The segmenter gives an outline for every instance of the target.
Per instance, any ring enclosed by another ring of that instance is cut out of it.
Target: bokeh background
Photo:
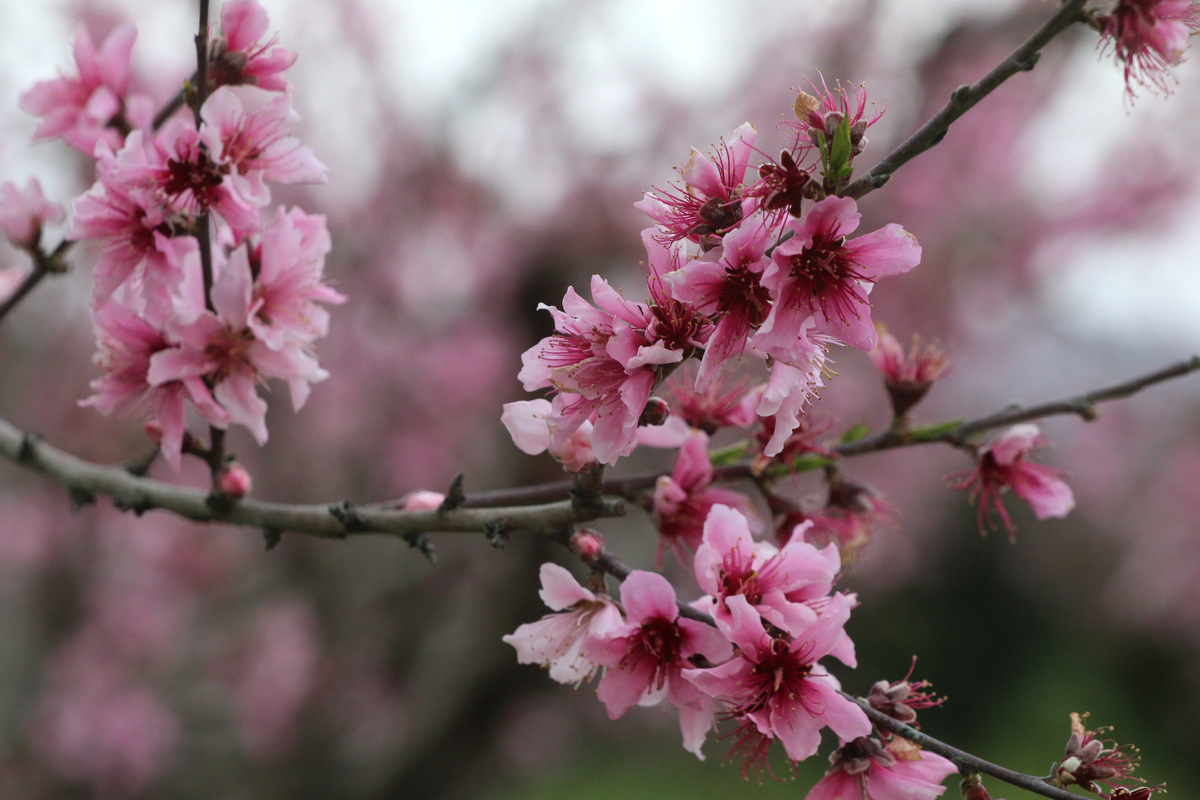
[[[645,189],[671,181],[673,167],[749,118],[766,152],[783,144],[776,126],[807,78],[864,82],[885,113],[859,163],[871,164],[938,107],[953,87],[979,78],[1054,9],[1054,3],[1004,0],[692,0],[445,0],[436,4],[393,0],[264,0],[283,45],[301,55],[290,74],[303,137],[331,168],[329,185],[276,191],[278,200],[327,215],[335,241],[327,272],[351,301],[339,309],[319,355],[332,374],[299,415],[274,402],[265,448],[236,432],[230,444],[255,477],[255,496],[284,501],[377,500],[467,477],[468,491],[560,478],[551,459],[522,457],[499,425],[500,403],[520,398],[519,354],[548,331],[548,315],[533,310],[599,271],[636,293],[644,219],[631,207]],[[74,510],[61,488],[0,463],[0,797],[318,798],[801,797],[825,766],[816,757],[791,781],[744,782],[721,758],[728,742],[710,741],[703,764],[682,750],[672,716],[647,708],[610,723],[588,685],[573,692],[518,664],[499,636],[539,616],[537,565],[567,553],[521,534],[500,552],[476,537],[436,536],[436,566],[399,541],[367,538],[332,544],[289,536],[268,554],[257,532],[186,523],[154,511],[138,518],[100,505]],[[1144,774],[1182,800],[1196,795],[1191,775],[1200,702],[1200,390],[1194,377],[1103,407],[1099,421],[1048,420],[1045,460],[1068,471],[1080,505],[1067,520],[1039,523],[1017,508],[1018,540],[978,536],[972,508],[942,478],[970,463],[949,449],[913,449],[854,459],[845,474],[876,489],[898,512],[844,581],[863,601],[850,624],[861,668],[840,674],[854,692],[916,667],[950,701],[922,716],[927,732],[1023,771],[1040,773],[1060,754],[1074,710],[1144,749]],[[1200,350],[1199,209],[1200,73],[1184,64],[1175,96],[1124,101],[1122,75],[1082,29],[1053,43],[1034,72],[1015,77],[862,204],[865,230],[898,221],[924,245],[924,264],[875,290],[875,316],[903,338],[914,332],[951,346],[956,370],[916,412],[925,421],[971,416],[1115,382]],[[69,66],[73,30],[85,24],[98,39],[127,18],[138,22],[138,86],[166,99],[191,70],[194,3],[128,0],[0,1],[0,179],[35,176],[62,202],[90,186],[89,164],[57,144],[30,144],[34,122],[16,108],[19,92]],[[73,274],[43,286],[0,327],[0,416],[83,457],[115,464],[147,451],[139,421],[106,419],[76,405],[93,377],[87,252],[77,253]],[[886,399],[865,354],[844,351],[816,411],[835,425],[887,425]],[[653,563],[654,531],[639,513],[603,525],[613,550],[641,567]],[[796,496],[819,494],[818,484],[797,480]],[[0,266],[19,265],[22,255],[2,249]],[[1028,796],[993,783],[993,797]],[[201,485],[201,471],[187,468],[179,479]],[[647,458],[625,468],[671,465]]]

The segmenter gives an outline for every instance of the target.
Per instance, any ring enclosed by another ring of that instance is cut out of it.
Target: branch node
[[[485,521],[485,535],[491,545],[496,549],[504,549],[508,541],[507,525],[504,520],[497,520]]]
[[[73,512],[78,512],[85,506],[95,504],[96,498],[94,494],[87,490],[73,487],[69,489],[70,502]]]
[[[1040,52],[1033,52],[1028,57],[1015,61],[1015,65],[1019,71],[1028,71],[1033,70],[1040,58]]]
[[[435,564],[437,559],[435,548],[426,533],[411,533],[402,537],[411,547],[420,551],[430,564]]]
[[[465,502],[465,495],[463,489],[464,477],[461,473],[455,477],[450,486],[443,501],[437,510],[440,513],[451,511],[461,507]]]
[[[267,526],[263,528],[263,535],[265,552],[269,552],[280,544],[282,537],[282,533],[279,529]]]
[[[24,464],[32,462],[35,456],[35,447],[42,438],[34,434],[26,433],[22,435],[20,446],[17,457],[19,463]]]
[[[1099,416],[1099,411],[1095,405],[1091,403],[1084,403],[1079,408],[1077,413],[1083,421],[1088,422],[1095,421]]]
[[[345,532],[334,538],[346,539],[346,533],[366,530],[367,526],[358,514],[356,507],[349,501],[341,501],[343,502],[330,504],[328,508],[330,514],[342,524]]]
[[[970,85],[963,84],[959,86],[951,92],[951,98],[952,102],[959,104],[963,103],[969,98],[971,91]]]
[[[892,172],[884,172],[879,174],[869,174],[868,177],[871,185],[876,189],[880,188],[887,184],[892,176]]]

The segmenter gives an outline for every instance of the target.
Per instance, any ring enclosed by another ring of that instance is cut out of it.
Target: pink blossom
[[[657,573],[634,571],[622,582],[621,597],[626,613],[626,624],[589,639],[583,646],[584,655],[607,668],[598,690],[598,697],[605,705],[611,719],[619,718],[633,705],[654,705],[665,699],[674,707],[696,706],[701,700],[701,692],[682,677],[681,672],[693,656],[701,656],[714,663],[728,659],[731,651],[730,644],[720,632],[705,623],[680,617],[674,589],[666,579]]]
[[[708,340],[696,381],[697,389],[703,391],[713,381],[718,366],[728,358],[741,355],[752,332],[766,319],[770,306],[769,292],[759,279],[770,260],[764,255],[771,232],[760,214],[747,219],[741,226],[725,235],[720,246],[664,276],[675,298],[683,302],[693,304],[697,310],[715,316],[717,326]]]
[[[289,86],[282,73],[295,62],[296,56],[277,44],[277,37],[262,40],[269,27],[269,15],[256,0],[230,0],[222,6],[220,31],[210,40],[210,85],[214,88],[225,85],[250,84],[270,91],[285,91]]]
[[[757,418],[755,411],[762,395],[744,381],[723,379],[719,373],[703,390],[697,390],[691,373],[685,365],[666,387],[666,395],[672,416],[668,420],[668,425],[673,420],[683,421],[685,427],[702,431],[710,435],[725,427],[750,427]],[[678,447],[684,442],[682,437],[671,447]]]
[[[204,416],[223,427],[229,420],[227,412],[212,399],[200,376],[190,375],[178,379],[151,384],[148,377],[152,359],[159,353],[168,351],[172,345],[162,327],[120,304],[110,301],[92,313],[100,348],[95,360],[106,373],[91,383],[94,394],[79,404],[93,406],[102,414],[147,414],[161,426],[161,445],[164,456],[175,469],[179,469],[185,428],[186,400],[191,398]]]
[[[830,196],[812,206],[804,218],[787,223],[795,235],[775,249],[772,262],[766,269],[761,280],[771,291],[774,306],[754,339],[755,347],[780,361],[798,366],[794,342],[802,337],[808,317],[815,316],[816,327],[866,351],[874,348],[878,338],[871,322],[868,292],[877,280],[908,271],[920,262],[921,249],[912,236],[895,223],[855,239],[847,238],[858,226],[861,217],[852,198]]]
[[[218,88],[206,101],[201,111],[203,124],[199,135],[220,170],[228,173],[232,190],[254,206],[263,207],[270,201],[270,195],[264,180],[287,184],[304,183],[324,183],[327,167],[315,158],[311,149],[290,135],[290,125],[298,120],[287,95],[250,86]]]
[[[58,78],[39,82],[21,96],[20,105],[23,110],[43,119],[34,133],[35,138],[61,137],[72,146],[90,156],[100,141],[115,149],[120,147],[124,137],[122,131],[128,127],[124,114],[132,71],[130,57],[138,31],[131,23],[116,28],[97,50],[89,33],[84,28],[78,32],[74,47],[74,57],[78,76]]]
[[[745,752],[744,769],[766,756],[766,745],[778,738],[790,759],[798,762],[814,754],[820,745],[821,729],[828,726],[843,740],[869,735],[873,726],[859,706],[839,695],[840,684],[817,661],[841,646],[845,635],[843,627],[849,617],[851,600],[842,595],[834,595],[813,623],[793,636],[769,634],[759,614],[743,595],[731,595],[727,600],[729,623],[719,623],[737,649],[737,655],[728,662],[712,668],[683,670],[684,677],[706,694],[726,702],[741,723],[735,747]]]
[[[1134,96],[1133,83],[1169,95],[1171,88],[1168,78],[1177,81],[1171,68],[1182,63],[1192,35],[1200,32],[1200,9],[1193,0],[1119,0],[1111,12],[1099,18],[1101,25],[1101,47],[1113,47],[1117,61],[1123,63],[1127,99],[1132,100]]]
[[[958,771],[956,766],[944,757],[921,750],[914,745],[900,746],[894,742],[884,747],[877,739],[864,736],[845,743],[830,756],[831,766],[828,772],[808,793],[805,800],[932,800],[946,791],[942,784],[945,778]]]
[[[683,564],[687,550],[695,550],[700,543],[706,523],[714,507],[727,507],[750,515],[750,503],[744,495],[730,490],[712,487],[713,468],[707,450],[709,436],[699,431],[693,431],[684,442],[672,474],[657,478],[653,499],[654,520],[660,534],[657,561],[661,565],[663,551],[670,546]]]
[[[804,601],[828,595],[841,564],[836,547],[831,545],[821,551],[796,536],[781,550],[767,543],[754,543],[745,514],[722,504],[712,508],[704,522],[703,542],[696,551],[695,574],[701,589],[714,598],[713,617],[730,627],[733,621],[727,602],[733,596],[743,597],[760,616],[782,631],[793,633],[801,631],[816,620],[818,613]]]
[[[519,401],[504,404],[501,419],[517,447],[528,455],[536,455],[549,450],[552,456],[561,463],[568,472],[578,473],[597,464],[592,445],[593,425],[586,420],[559,445],[554,445],[551,426],[552,406],[550,400],[536,399],[531,401]]]
[[[685,353],[646,337],[653,318],[647,307],[627,301],[598,276],[593,276],[591,289],[599,309],[586,302],[572,288],[568,288],[561,311],[544,305],[538,306],[553,314],[556,332],[522,354],[523,367],[518,376],[527,391],[552,387],[557,391],[553,403],[551,444],[558,448],[586,421],[594,422],[593,449],[598,462],[611,464],[636,448],[638,422],[658,378],[657,367],[682,361]]]
[[[48,222],[57,223],[63,219],[64,211],[60,205],[49,201],[45,198],[39,181],[35,178],[30,178],[22,189],[9,180],[0,187],[0,228],[14,246],[27,249],[36,247],[39,243],[43,226]]]
[[[263,230],[257,245],[250,249],[251,270],[255,277],[247,324],[255,336],[273,350],[282,350],[288,342],[311,342],[328,334],[329,314],[319,303],[342,304],[347,298],[323,282],[325,259],[331,244],[324,216],[307,214],[299,208],[280,209]]]
[[[539,622],[524,624],[501,639],[516,648],[519,663],[541,665],[548,668],[550,677],[560,683],[578,685],[591,677],[600,666],[583,654],[584,642],[591,636],[602,636],[622,625],[623,619],[617,606],[607,594],[594,592],[579,585],[566,569],[551,563],[544,563],[540,569],[541,585],[540,596],[547,606],[558,613],[545,615]]]
[[[903,416],[914,405],[921,400],[936,381],[946,376],[949,371],[949,360],[944,350],[935,344],[921,348],[919,337],[914,335],[912,344],[907,354],[897,338],[880,326],[877,346],[869,354],[873,362],[883,375],[894,413],[898,417]]]
[[[722,234],[738,225],[743,216],[742,185],[757,132],[748,121],[734,131],[730,144],[722,140],[714,158],[709,158],[693,148],[688,162],[679,170],[684,182],[684,188],[673,187],[670,191],[658,190],[660,194],[648,193],[635,206],[665,229],[668,241],[677,241],[686,237],[695,240],[703,236]]]
[[[251,270],[245,247],[238,247],[221,270],[212,289],[212,312],[205,307],[202,289],[197,289],[194,280],[177,304],[177,313],[167,324],[168,334],[175,347],[157,352],[152,357],[147,378],[151,385],[201,378],[206,379],[197,390],[194,379],[186,384],[198,410],[214,425],[239,424],[250,430],[260,444],[268,439],[265,423],[266,403],[257,393],[257,385],[268,377],[288,380],[295,411],[302,407],[308,396],[310,383],[324,380],[329,374],[322,370],[303,342],[287,341],[276,351],[254,337],[249,327],[252,292]],[[210,385],[211,395],[225,412],[216,418],[207,415]],[[190,269],[189,274],[198,274],[198,269]]]
[[[780,455],[794,432],[802,423],[804,409],[824,384],[821,378],[825,368],[828,338],[816,333],[810,337],[807,325],[801,328],[800,336],[792,345],[792,351],[802,353],[805,360],[798,366],[775,360],[771,370],[770,379],[763,389],[756,411],[759,416],[772,418],[772,435],[763,448],[763,455],[770,458]]]
[[[821,76],[822,85],[819,89],[812,81],[808,81],[816,96],[801,91],[793,105],[796,122],[787,124],[794,126],[798,135],[813,145],[823,147],[832,139],[837,128],[846,120],[849,128],[851,149],[851,159],[861,153],[866,147],[865,131],[883,116],[884,111],[878,111],[868,118],[866,111],[868,99],[865,83],[852,88],[854,97],[852,101],[849,93],[839,82],[834,90],[830,90]]]
[[[990,444],[980,448],[977,467],[972,471],[949,476],[962,478],[951,484],[951,489],[971,489],[971,500],[978,504],[978,523],[981,531],[987,531],[989,517],[994,510],[1011,537],[1015,527],[1001,499],[1002,493],[1009,488],[1031,505],[1038,519],[1066,516],[1075,505],[1072,490],[1061,478],[1061,470],[1027,460],[1028,455],[1046,444],[1036,424],[1022,423],[1011,427]]]
[[[673,297],[666,277],[685,266],[688,260],[685,243],[681,241],[670,244],[661,243],[655,236],[655,228],[642,231],[642,239],[647,255],[647,284],[650,297],[648,303],[650,319],[645,332],[646,338],[659,346],[684,352],[686,358],[694,349],[705,345],[712,332],[712,324],[693,304]]]

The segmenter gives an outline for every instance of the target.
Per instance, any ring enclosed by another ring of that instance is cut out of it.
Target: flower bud
[[[605,552],[605,537],[600,532],[588,529],[582,529],[574,532],[570,538],[569,544],[571,551],[585,563],[590,564],[596,562]]]
[[[667,402],[661,398],[657,397],[650,397],[638,421],[639,426],[645,425],[654,426],[658,426],[664,424],[668,418],[670,413],[670,408]]]
[[[405,496],[399,505],[400,509],[405,511],[434,510],[438,509],[445,500],[445,494],[427,490],[416,490]]]
[[[250,493],[252,486],[252,479],[246,469],[235,461],[226,465],[218,472],[215,482],[218,493],[230,499],[240,499]]]

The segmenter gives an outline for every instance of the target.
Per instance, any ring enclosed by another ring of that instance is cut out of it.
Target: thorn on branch
[[[403,538],[411,547],[420,551],[430,564],[435,564],[437,559],[435,549],[427,534],[421,533],[412,533],[404,536]]]
[[[154,504],[146,497],[140,494],[136,494],[128,498],[113,496],[113,503],[114,507],[123,512],[132,512],[138,516],[142,516],[145,512],[154,508]],[[94,496],[90,501],[94,503]]]
[[[951,100],[956,103],[964,103],[968,98],[971,91],[971,86],[963,84],[953,90],[951,94]]]
[[[497,549],[504,549],[508,541],[507,524],[502,520],[493,520],[485,523],[485,534],[490,544]]]
[[[77,488],[69,488],[69,494],[71,503],[72,511],[76,513],[86,506],[95,504],[96,498],[94,494],[88,490]],[[138,511],[139,515],[142,512]]]
[[[869,176],[871,185],[876,189],[881,188],[888,183],[893,174],[889,172],[878,174],[878,175],[873,174]]]
[[[263,534],[265,550],[268,553],[280,544],[282,537],[282,532],[278,529],[270,527],[263,527]]]
[[[438,509],[439,513],[444,512],[451,511],[461,507],[465,502],[465,495],[463,490],[464,476],[461,473],[455,477],[450,486],[443,501]]]
[[[24,464],[32,462],[35,456],[35,448],[41,437],[26,432],[22,437],[17,459],[19,463]]]
[[[359,516],[356,507],[349,501],[341,501],[343,502],[330,504],[329,509],[330,514],[341,523],[346,532],[335,538],[346,539],[346,533],[366,530],[367,526]]]
[[[1084,403],[1079,408],[1077,412],[1081,419],[1086,422],[1092,422],[1099,418],[1099,411],[1093,403]]]

